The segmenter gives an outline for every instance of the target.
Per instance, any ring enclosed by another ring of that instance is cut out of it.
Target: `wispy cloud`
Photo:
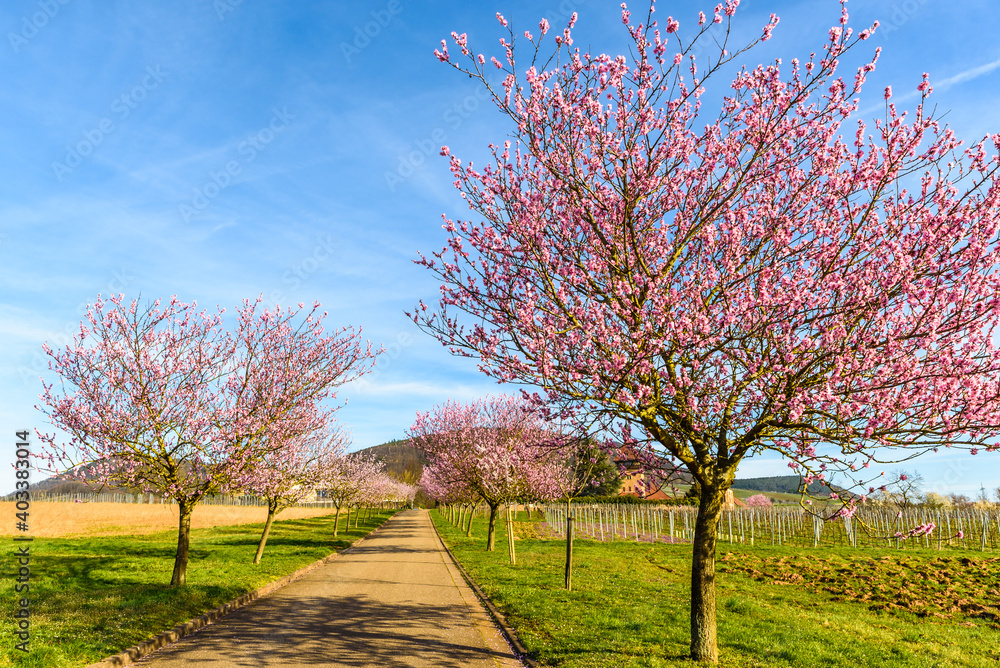
[[[942,80],[929,79],[935,93],[942,93],[956,85],[965,83],[991,73],[1000,68],[1000,58],[990,62],[970,68]],[[921,94],[919,91],[913,91],[900,96],[894,95],[891,101],[898,106],[902,103],[908,102],[919,98]],[[863,110],[859,115],[866,117],[885,108],[885,104],[877,104]]]

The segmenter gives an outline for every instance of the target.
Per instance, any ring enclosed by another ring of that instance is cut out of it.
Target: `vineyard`
[[[818,508],[815,515],[797,507],[772,507],[768,508],[740,508],[723,510],[716,537],[721,543],[799,547],[904,548],[953,549],[992,551],[1000,550],[1000,511],[974,509],[935,509],[915,508],[897,512],[882,508],[859,510],[851,517],[823,520],[835,511],[831,508]],[[694,507],[662,507],[632,504],[571,504],[574,538],[604,542],[625,541],[653,543],[683,543],[692,541],[697,511]],[[565,539],[567,527],[567,504],[546,504],[513,508],[511,517],[516,532],[543,539]],[[907,536],[913,527],[932,525],[933,529],[919,536]],[[468,522],[467,510],[458,509],[456,522]],[[530,531],[524,526],[528,521],[532,524]]]
[[[985,551],[1000,549],[1000,512],[971,509],[911,509],[899,512],[882,509],[860,510],[851,517],[823,520],[833,513],[833,509],[819,509],[813,514],[798,508],[778,508],[725,509],[718,526],[717,539],[726,543],[783,545],[808,547],[841,546],[861,548],[918,546],[939,549],[946,547]],[[697,509],[685,507],[664,508],[630,505],[599,504],[571,506],[575,537],[601,541],[630,540],[638,542],[690,542],[693,538]],[[547,505],[539,508],[545,519],[545,527],[539,534],[559,538],[566,536],[567,507],[563,505]],[[912,527],[934,525],[933,531],[915,537],[906,537]]]

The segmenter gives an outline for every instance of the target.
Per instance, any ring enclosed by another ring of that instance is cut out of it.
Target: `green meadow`
[[[819,548],[732,545],[720,543],[717,563],[718,633],[722,667],[935,667],[995,667],[1000,661],[1000,557],[959,550]],[[499,521],[496,552],[485,552],[486,522],[476,517],[470,539],[437,511],[431,511],[436,525],[458,560],[505,615],[533,657],[543,665],[578,668],[618,667],[647,668],[696,665],[689,659],[690,546],[628,542],[574,541],[573,591],[564,590],[565,542],[539,539],[530,522],[515,523],[517,566],[509,565],[505,524]]]

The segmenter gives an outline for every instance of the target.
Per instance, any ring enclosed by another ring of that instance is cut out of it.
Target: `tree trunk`
[[[336,507],[335,517],[334,536],[337,537],[338,535],[339,523],[339,519],[341,512],[341,506],[338,504]]]
[[[179,521],[178,538],[175,562],[170,586],[182,586],[186,584],[186,569],[188,561],[190,536],[190,522],[194,504],[186,500],[178,499],[179,515]]]
[[[499,504],[490,504],[490,514],[488,528],[487,551],[494,551],[495,545],[495,537],[496,519],[497,517]]]
[[[474,504],[471,508],[469,515],[466,533],[466,537],[472,537],[472,523],[475,512],[476,507]]]
[[[695,661],[718,663],[715,575],[716,544],[717,538],[716,532],[725,495],[725,489],[709,488],[703,485],[694,535],[691,589],[691,656]]]
[[[275,517],[278,511],[278,504],[276,500],[269,500],[267,520],[261,536],[257,550],[253,560],[254,565],[260,563],[266,542]]]
[[[345,532],[350,532],[351,510],[351,506],[348,504],[346,508],[346,515]]]

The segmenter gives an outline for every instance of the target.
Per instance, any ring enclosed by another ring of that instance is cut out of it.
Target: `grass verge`
[[[719,550],[717,593],[721,665],[727,667],[809,667],[822,666],[879,667],[992,667],[1000,664],[1000,591],[1000,559],[929,550],[847,549],[723,545]],[[486,521],[475,519],[471,539],[436,512],[431,515],[454,554],[493,602],[502,610],[528,650],[542,665],[578,668],[616,667],[647,668],[696,665],[687,658],[689,644],[690,546],[575,541],[574,591],[563,590],[565,543],[525,538],[517,540],[517,566],[509,566],[504,522],[498,522],[497,551],[485,552]]]
[[[30,542],[31,643],[28,655],[15,649],[14,609],[16,604],[13,583],[16,565],[14,541],[6,537],[0,539],[7,585],[3,606],[4,623],[0,624],[0,665],[33,668],[76,668],[105,658],[290,573],[349,545],[382,524],[393,513],[384,511],[355,527],[334,537],[332,516],[274,522],[261,564],[251,563],[264,524],[249,524],[193,529],[186,587],[169,588],[176,545],[176,531],[142,535],[86,538],[42,538]]]

